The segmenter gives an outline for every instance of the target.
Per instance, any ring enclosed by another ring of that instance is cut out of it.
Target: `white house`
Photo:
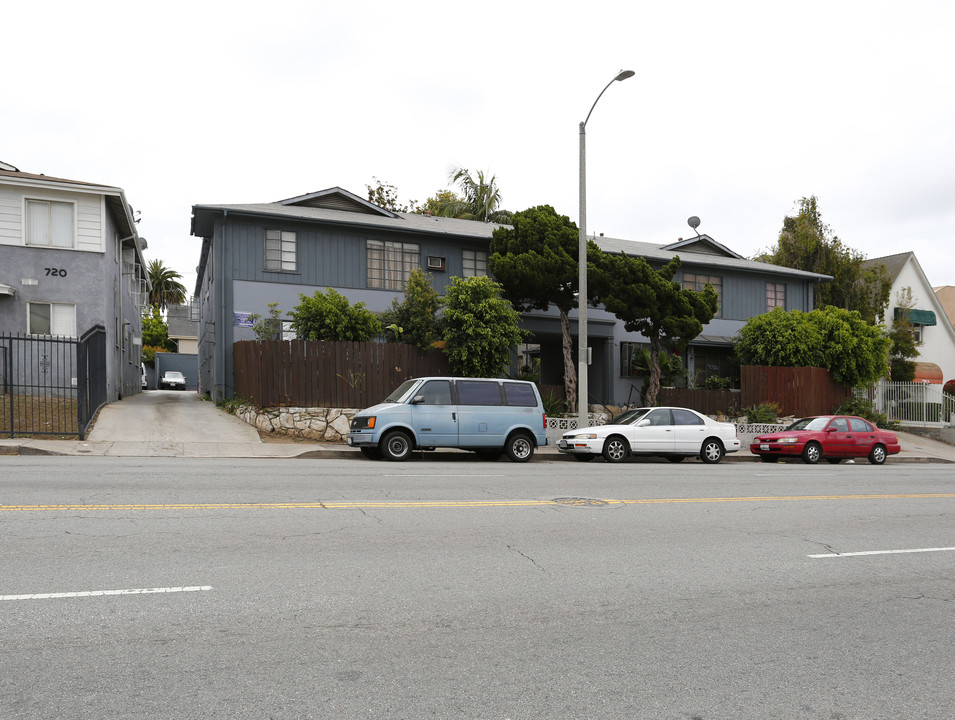
[[[896,318],[904,314],[913,325],[920,342],[916,373],[916,380],[928,381],[934,384],[940,384],[955,377],[955,328],[948,320],[944,307],[934,291],[914,253],[908,252],[867,260],[866,265],[885,265],[892,284],[889,307],[884,321],[890,330]],[[912,308],[900,307],[900,299],[907,291],[911,292]]]

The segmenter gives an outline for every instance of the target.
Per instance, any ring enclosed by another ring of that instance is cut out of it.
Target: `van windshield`
[[[412,388],[416,386],[419,381],[415,379],[408,380],[403,383],[389,395],[385,398],[383,402],[401,402],[404,397],[408,395]]]

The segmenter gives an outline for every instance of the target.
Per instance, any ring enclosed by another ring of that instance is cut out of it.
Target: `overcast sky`
[[[338,185],[364,198],[374,176],[397,187],[400,201],[422,201],[445,187],[452,164],[496,175],[506,210],[548,204],[578,220],[578,127],[602,88],[622,69],[633,69],[637,76],[609,87],[587,124],[588,231],[660,244],[694,235],[685,220],[697,214],[701,231],[748,258],[772,245],[801,196],[817,195],[824,219],[843,242],[870,258],[914,250],[932,285],[955,285],[955,99],[950,48],[955,6],[950,0],[864,1],[858,0],[619,2],[360,2],[85,2],[9,3],[3,10],[4,93],[0,99],[0,159],[23,171],[118,186],[143,217],[138,228],[149,244],[146,255],[181,273],[191,295],[201,240],[189,235],[192,204],[271,202]]]

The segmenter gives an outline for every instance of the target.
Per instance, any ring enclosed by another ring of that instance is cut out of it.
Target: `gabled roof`
[[[641,256],[652,262],[667,263],[679,254],[683,266],[704,266],[715,269],[740,270],[751,272],[760,272],[777,276],[787,276],[817,282],[831,281],[832,276],[775,265],[759,261],[746,259],[727,249],[728,255],[700,252],[692,246],[683,247],[678,253],[672,247],[683,245],[682,242],[666,245],[660,245],[643,242],[602,237],[592,238],[600,248],[606,252],[617,253],[623,252],[631,256]],[[709,248],[719,244],[713,241],[703,246]]]
[[[279,201],[278,204],[289,206],[296,206],[339,210],[383,216],[392,218],[397,216],[392,212],[365,200],[350,192],[339,187],[331,188]]]
[[[385,210],[341,188],[336,187],[272,203],[212,205],[194,205],[191,234],[198,237],[208,238],[213,235],[216,218],[231,215],[266,218],[276,221],[312,222],[350,227],[365,227],[421,235],[437,235],[467,240],[490,241],[494,230],[506,225]],[[600,248],[609,252],[623,252],[665,264],[678,254],[685,265],[758,272],[776,276],[786,276],[817,282],[830,281],[831,276],[773,265],[744,258],[707,235],[699,235],[693,238],[664,245],[602,237],[593,238]],[[204,244],[201,253],[197,285],[201,282],[208,247]]]
[[[908,262],[915,257],[913,252],[905,252],[883,257],[870,259],[863,262],[863,266],[867,268],[876,267],[879,265],[884,265],[890,279],[894,283],[899,274]]]
[[[709,254],[739,259],[743,259],[743,257],[725,246],[717,242],[705,233],[686,240],[681,239],[674,243],[662,246],[661,250],[671,250],[675,252],[690,252],[698,254]]]
[[[138,238],[136,227],[131,208],[126,201],[123,188],[100,184],[22,172],[2,169],[3,163],[0,163],[0,184],[5,184],[37,188],[54,188],[69,191],[79,191],[103,195],[106,199],[107,206],[111,210],[118,225],[120,235]],[[138,243],[145,247],[145,241],[139,239]]]

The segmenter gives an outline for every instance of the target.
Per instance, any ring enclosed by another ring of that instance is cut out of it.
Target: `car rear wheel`
[[[704,463],[713,464],[719,463],[722,459],[725,453],[724,448],[721,442],[714,438],[708,438],[703,444],[700,451],[700,458]]]
[[[517,433],[508,438],[505,447],[505,452],[509,460],[513,462],[527,462],[533,457],[534,451],[534,444],[532,439],[527,435],[523,433]]]
[[[607,462],[614,463],[623,461],[629,455],[629,448],[626,439],[620,436],[611,436],[606,439],[603,446],[602,455]]]
[[[805,447],[802,456],[804,463],[809,464],[817,464],[822,458],[823,454],[821,445],[816,442],[810,442]]]
[[[887,458],[886,448],[882,444],[877,444],[871,450],[868,457],[870,463],[876,465],[884,464]]]
[[[397,430],[389,433],[383,438],[380,449],[384,457],[391,461],[402,461],[407,459],[410,455],[413,449],[411,439],[407,433],[403,431]]]

